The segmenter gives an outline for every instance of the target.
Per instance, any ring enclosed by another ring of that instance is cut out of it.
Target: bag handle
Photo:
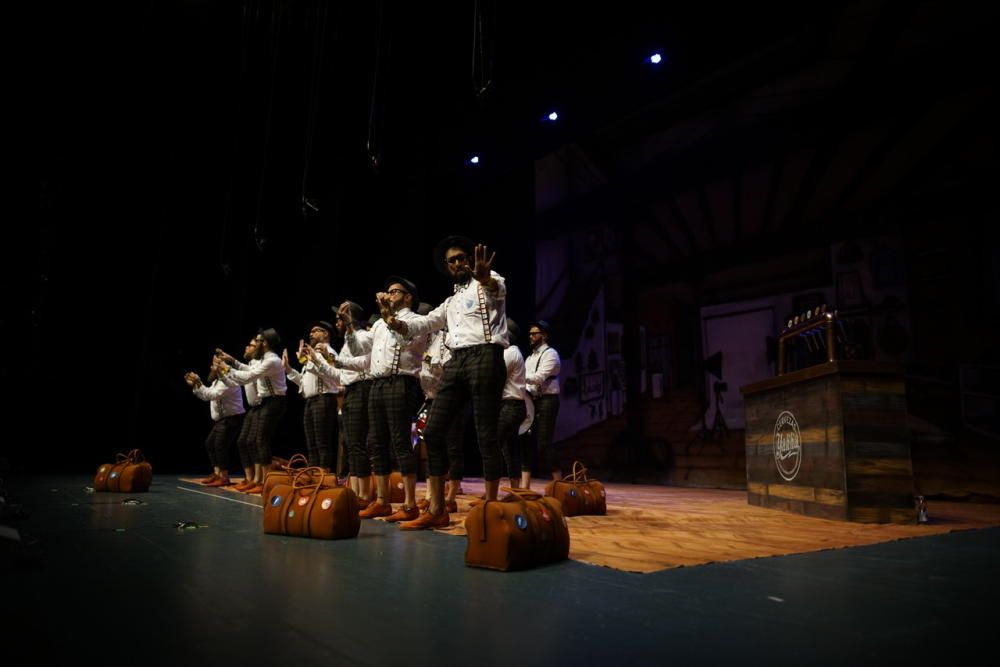
[[[307,467],[296,470],[292,479],[292,485],[293,491],[300,490],[309,490],[307,495],[313,493],[320,488],[325,474],[321,468],[317,467]],[[317,473],[320,474],[317,480]]]
[[[589,480],[586,474],[587,470],[583,463],[578,460],[574,462],[571,474],[564,476],[561,481],[575,483],[587,483]]]
[[[292,456],[284,467],[286,470],[291,471],[294,469],[303,469],[309,467],[307,457],[301,453],[297,453]],[[297,466],[294,464],[305,464]]]

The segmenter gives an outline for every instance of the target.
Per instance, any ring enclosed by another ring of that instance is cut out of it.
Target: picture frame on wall
[[[845,271],[837,274],[836,287],[837,308],[849,308],[864,305],[864,295],[860,271]]]

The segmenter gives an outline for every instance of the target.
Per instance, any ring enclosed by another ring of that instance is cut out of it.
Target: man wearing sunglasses
[[[410,337],[389,329],[386,318],[404,321],[416,316],[410,309],[417,298],[417,288],[413,283],[399,276],[389,276],[385,282],[385,291],[377,293],[376,299],[383,316],[372,326],[370,352],[361,356],[338,355],[333,362],[338,368],[366,372],[372,379],[368,405],[370,439],[369,444],[370,461],[376,476],[376,500],[358,514],[363,518],[385,518],[389,523],[413,520],[419,516],[416,500],[417,461],[412,446],[411,427],[422,397],[420,390],[419,377],[427,341],[425,336]],[[393,454],[404,480],[405,499],[402,508],[392,511],[389,486]]]
[[[452,350],[452,359],[444,366],[444,374],[428,418],[424,436],[428,451],[428,484],[431,496],[429,508],[415,520],[402,523],[401,529],[416,530],[447,526],[450,522],[444,499],[443,477],[449,468],[447,434],[454,420],[460,418],[466,402],[471,401],[478,441],[482,457],[487,499],[496,500],[503,469],[498,444],[498,424],[502,392],[506,379],[506,368],[502,354],[509,343],[506,321],[506,290],[504,278],[491,269],[496,254],[490,255],[485,245],[477,245],[465,236],[449,236],[437,244],[434,255],[434,262],[439,271],[452,278],[455,292],[426,316],[412,315],[404,320],[391,313],[384,314],[387,326],[404,336],[416,337],[447,327],[446,345]]]

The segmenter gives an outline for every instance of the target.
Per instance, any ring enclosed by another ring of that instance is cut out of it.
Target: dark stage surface
[[[138,507],[121,505],[126,495],[85,493],[90,477],[8,478],[9,500],[22,504],[31,517],[14,522],[26,543],[14,566],[3,551],[3,648],[28,648],[26,656],[3,664],[38,664],[45,658],[73,659],[76,664],[121,655],[134,664],[444,664],[930,664],[940,659],[954,665],[984,651],[998,657],[986,631],[1000,587],[1000,529],[985,529],[819,553],[717,564],[636,575],[571,561],[526,572],[499,573],[463,567],[464,539],[433,533],[406,534],[380,522],[366,521],[357,540],[330,542],[262,535],[259,507],[183,490],[171,477],[160,477]],[[206,527],[181,531],[173,525],[190,520]]]

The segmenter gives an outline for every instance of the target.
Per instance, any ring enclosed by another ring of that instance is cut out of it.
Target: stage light
[[[662,60],[662,57],[660,53],[655,53],[650,56],[649,61],[653,64],[660,64]]]
[[[478,165],[480,161],[480,159],[478,155],[474,155],[469,159],[469,163],[473,165]]]
[[[559,117],[557,112],[555,111],[550,112],[547,117],[549,121],[554,121],[558,120]]]

